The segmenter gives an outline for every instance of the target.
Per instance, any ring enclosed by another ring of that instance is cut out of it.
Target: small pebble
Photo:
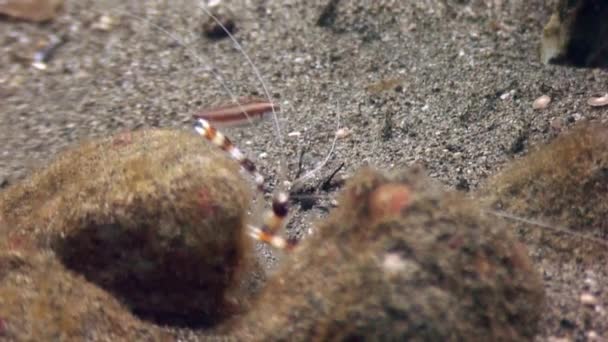
[[[395,253],[386,254],[382,263],[382,269],[386,272],[390,274],[395,274],[404,271],[406,268],[406,264],[403,259],[399,254]]]
[[[547,108],[548,104],[551,102],[551,98],[550,97],[546,95],[543,95],[539,97],[533,102],[533,109],[538,110]]]
[[[42,71],[47,69],[47,64],[43,62],[40,62],[36,61],[31,64],[33,68],[37,69]]]
[[[335,133],[336,138],[341,139],[345,138],[351,135],[351,133],[350,129],[346,128],[339,128]]]
[[[513,90],[506,92],[501,95],[500,98],[502,100],[506,100],[510,99],[513,94],[514,94],[514,90]]]
[[[600,338],[597,332],[593,331],[588,331],[587,334],[586,334],[589,341],[600,341]]]
[[[584,293],[580,295],[580,300],[582,304],[592,306],[597,304],[597,298],[591,294],[587,293]]]
[[[108,15],[101,15],[98,20],[91,25],[92,30],[105,31],[109,31],[114,27],[116,23],[114,18]]]

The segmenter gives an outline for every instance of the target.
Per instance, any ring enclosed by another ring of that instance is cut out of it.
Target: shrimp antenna
[[[550,225],[536,220],[523,218],[512,214],[500,211],[490,210],[486,210],[486,212],[498,217],[504,218],[510,220],[524,223],[528,225],[536,226],[541,228],[568,235],[577,237],[586,240],[591,241],[604,246],[608,248],[608,241],[590,235],[572,231],[566,228],[557,226]]]
[[[328,162],[331,157],[333,153],[338,139],[338,135],[334,133],[334,137],[330,148],[324,160],[316,167],[314,169],[307,172],[292,182],[294,186],[306,180],[322,169]],[[338,109],[336,123],[337,121],[336,127],[336,132],[340,129],[341,123],[341,118],[339,110],[340,106],[338,102],[337,107]]]
[[[205,67],[221,85],[224,90],[238,107],[247,119],[250,124],[253,122],[250,116],[245,109],[242,104],[230,89],[225,82],[221,72],[217,70],[211,62],[203,58],[203,56],[199,54],[189,45],[177,36],[159,25],[152,22],[152,21],[140,16],[124,11],[116,9],[110,9],[110,11],[138,20],[141,22],[145,23],[174,41],[196,60],[201,66]]]
[[[218,18],[206,7],[203,1],[198,7],[202,10],[223,30],[233,43],[235,47],[245,58],[252,69],[256,77],[262,85],[263,91],[271,106],[271,113],[276,134],[276,138],[279,144],[279,150],[284,144],[283,139],[277,114],[267,86],[259,70],[245,51],[242,46],[232,34]],[[279,159],[279,175],[278,179],[287,179],[287,164]]]
[[[270,103],[272,103],[272,99],[266,83],[263,78],[259,70],[245,51],[242,46],[232,34],[225,26],[207,7],[203,1],[198,7],[206,13],[226,34],[233,43],[235,47],[245,58],[255,74],[256,78],[258,79],[262,86],[265,95]],[[277,139],[280,145],[283,146],[283,140],[277,115],[274,106],[271,106],[272,115],[274,127],[277,135]]]

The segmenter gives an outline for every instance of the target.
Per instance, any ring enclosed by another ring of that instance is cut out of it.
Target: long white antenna
[[[229,96],[234,103],[236,103],[240,110],[251,124],[253,122],[249,115],[245,110],[234,93],[230,90],[220,72],[218,72],[211,62],[205,59],[193,49],[177,36],[158,25],[143,17],[127,12],[115,9],[111,9],[113,12],[136,19],[147,24],[176,42],[179,46],[183,48],[192,56],[197,60],[200,65],[204,66],[206,70],[210,71],[214,77],[221,85],[224,90]]]
[[[538,221],[530,219],[523,218],[506,212],[490,210],[486,210],[486,212],[499,217],[505,218],[511,220],[521,222],[530,225],[536,226],[556,232],[565,234],[573,236],[587,240],[592,241],[601,245],[608,247],[608,241],[590,235],[572,231],[568,229],[562,227],[550,225],[543,222]]]
[[[244,56],[254,72],[257,78],[260,82],[264,91],[265,95],[270,103],[272,103],[272,98],[270,97],[270,93],[266,84],[259,70],[255,65],[247,53],[246,53],[241,45],[232,34],[218,18],[212,13],[208,9],[203,0],[199,7],[201,9],[210,17],[214,20],[216,24],[222,28],[222,29],[232,41],[236,49]],[[283,140],[277,115],[273,105],[272,108],[272,115],[274,126],[279,144],[282,146],[283,144]]]

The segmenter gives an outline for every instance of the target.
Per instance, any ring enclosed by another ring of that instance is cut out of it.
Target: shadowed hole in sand
[[[158,324],[194,328],[207,328],[219,323],[236,312],[236,307],[226,300],[226,291],[237,269],[240,256],[236,249],[222,252],[216,260],[210,260],[193,248],[185,247],[182,241],[177,240],[157,242],[150,238],[149,230],[157,227],[140,227],[136,230],[127,231],[118,225],[106,224],[100,225],[90,224],[87,228],[58,241],[54,248],[64,265],[116,296],[138,317]]]

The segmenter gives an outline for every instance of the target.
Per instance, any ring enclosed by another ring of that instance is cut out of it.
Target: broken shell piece
[[[36,61],[31,64],[33,68],[43,71],[47,69],[48,67],[46,63],[42,62],[41,62]]]
[[[91,27],[93,30],[104,31],[109,31],[115,26],[116,22],[115,18],[111,16],[107,15],[104,14],[99,17],[97,21],[92,24]]]
[[[346,128],[339,128],[335,133],[336,138],[341,139],[348,137],[351,133],[350,129]]]
[[[539,97],[534,101],[532,106],[534,110],[538,110],[547,108],[548,104],[551,102],[551,98],[550,97],[546,95],[543,95]]]
[[[587,293],[584,293],[580,295],[580,301],[582,304],[591,306],[596,305],[598,301],[596,297],[591,294]]]
[[[590,98],[587,102],[590,106],[597,107],[608,105],[608,94],[607,92],[604,96],[598,97],[594,97]]]
[[[397,253],[390,252],[386,254],[382,262],[382,269],[390,275],[394,275],[397,273],[405,271],[407,268],[407,264],[405,260]]]

